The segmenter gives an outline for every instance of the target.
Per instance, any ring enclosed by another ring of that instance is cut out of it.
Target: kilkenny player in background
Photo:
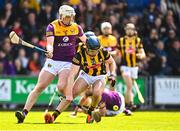
[[[72,64],[70,73],[68,79],[68,83],[67,88],[72,89],[72,90],[69,94],[69,99],[68,100],[66,99],[66,102],[61,102],[59,107],[57,109],[53,114],[57,114],[56,115],[52,115],[52,122],[56,119],[59,114],[59,112],[61,112],[67,108],[67,107],[71,102],[72,101],[68,101],[70,98],[71,100],[74,98],[79,95],[83,92],[91,85],[92,85],[92,102],[90,107],[87,112],[88,116],[87,117],[87,123],[91,123],[95,120],[97,122],[101,121],[101,116],[99,112],[99,111],[94,110],[98,105],[101,99],[102,93],[105,87],[106,81],[106,69],[105,65],[106,61],[109,65],[109,69],[111,74],[111,79],[114,80],[115,72],[115,62],[111,55],[106,51],[104,51],[101,47],[100,49],[100,44],[98,38],[95,36],[91,36],[87,38],[86,47],[82,47],[80,51],[75,55],[72,61],[73,64]],[[80,69],[81,66],[81,70],[77,79],[74,81],[75,76],[76,76]]]
[[[67,85],[67,78],[69,75],[72,59],[74,56],[76,52],[76,37],[79,37],[81,41],[85,42],[86,41],[86,37],[83,32],[81,28],[78,24],[74,23],[75,14],[76,14],[73,8],[67,5],[64,5],[59,8],[59,16],[60,18],[54,21],[47,26],[46,34],[47,38],[47,49],[48,53],[46,54],[47,58],[47,59],[39,75],[38,81],[35,87],[31,92],[28,97],[26,103],[22,112],[18,111],[15,114],[18,120],[18,123],[22,123],[30,110],[34,104],[35,104],[36,100],[40,94],[52,81],[55,77],[57,74],[59,78],[57,85],[57,87],[66,97],[66,92],[68,92],[66,87]]]
[[[126,106],[133,110],[137,107],[136,106],[135,104],[134,106],[132,89],[134,81],[134,80],[138,78],[138,60],[141,59],[145,58],[145,54],[141,40],[137,35],[137,33],[135,29],[135,25],[131,23],[127,23],[125,27],[125,36],[120,38],[120,43],[118,44],[118,48],[120,52],[121,56],[121,65],[120,69],[122,77],[126,84],[127,89],[126,87],[125,100]]]

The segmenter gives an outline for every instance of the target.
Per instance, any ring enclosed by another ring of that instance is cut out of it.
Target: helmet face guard
[[[97,55],[99,51],[100,50],[95,50],[87,49],[87,53],[88,55],[93,57]]]

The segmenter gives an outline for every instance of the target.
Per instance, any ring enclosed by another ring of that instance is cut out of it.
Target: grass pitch
[[[78,131],[83,130],[90,131],[111,130],[109,131],[126,130],[139,130],[143,131],[147,130],[150,131],[154,130],[159,131],[169,130],[174,131],[180,130],[180,112],[150,112],[147,111],[143,112],[136,112],[131,116],[126,116],[123,114],[113,117],[103,117],[101,123],[86,124],[86,115],[79,113],[77,117],[73,118],[69,116],[70,112],[65,112],[63,113],[59,116],[54,124],[45,124],[44,121],[44,112],[30,112],[25,120],[23,124],[17,124],[17,121],[15,117],[15,113],[13,112],[0,112],[0,130],[24,130],[28,131],[33,130],[58,130],[63,131],[67,130]]]

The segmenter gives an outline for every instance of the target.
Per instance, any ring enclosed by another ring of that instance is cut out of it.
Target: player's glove
[[[110,83],[112,87],[114,87],[116,82],[115,75],[111,74],[112,75],[108,76],[108,80]]]

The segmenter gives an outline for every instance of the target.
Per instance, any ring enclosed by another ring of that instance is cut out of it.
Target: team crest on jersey
[[[48,65],[49,68],[52,67],[52,66],[49,62]]]
[[[81,72],[81,75],[85,75],[85,72]]]
[[[135,53],[135,49],[131,46],[130,47],[126,49],[126,53],[132,54]]]
[[[68,42],[69,41],[69,37],[65,36],[64,38],[63,36],[63,42]]]
[[[87,66],[88,69],[96,69],[100,67],[101,65],[101,63],[97,63],[99,64],[94,64],[91,66]]]
[[[71,31],[70,32],[73,34],[75,31],[75,29],[73,28],[69,30]]]
[[[65,30],[63,31],[66,36],[68,31],[68,30]]]

